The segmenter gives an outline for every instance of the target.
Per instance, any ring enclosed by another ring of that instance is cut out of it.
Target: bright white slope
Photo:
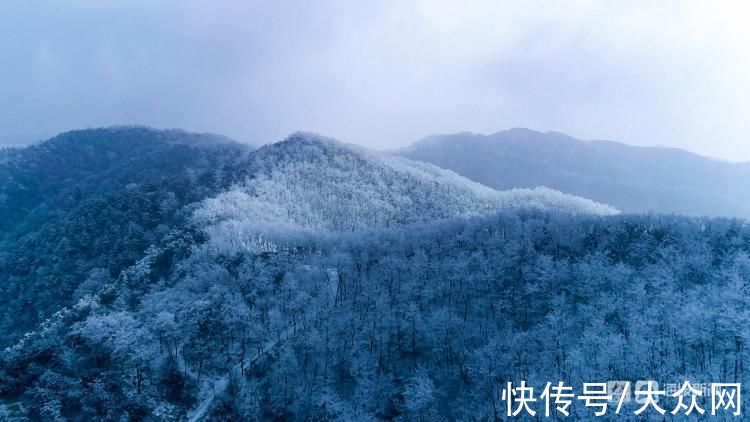
[[[288,231],[350,231],[373,227],[383,227],[431,221],[460,216],[484,215],[508,209],[536,209],[556,212],[610,215],[618,213],[615,208],[586,199],[544,188],[497,191],[435,166],[362,148],[313,134],[296,133],[284,141],[260,148],[252,154],[247,165],[248,176],[245,182],[213,198],[206,200],[195,213],[195,222],[231,241],[246,243],[250,234],[253,244],[273,236],[275,240]]]

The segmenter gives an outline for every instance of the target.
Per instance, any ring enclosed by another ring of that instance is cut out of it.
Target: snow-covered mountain
[[[260,148],[252,154],[242,170],[246,175],[246,181],[215,197],[205,200],[195,214],[197,222],[223,234],[247,230],[255,236],[297,228],[320,230],[344,231],[425,222],[454,217],[485,215],[503,210],[530,209],[577,214],[613,215],[619,211],[609,206],[544,188],[497,191],[435,166],[370,150],[309,133],[296,133],[283,141]]]
[[[343,231],[426,222],[453,217],[485,215],[501,210],[529,208],[563,212],[607,215],[617,212],[611,207],[546,189],[499,192],[434,166],[368,150],[311,134],[297,133],[286,140],[254,150],[217,135],[194,134],[175,130],[162,131],[139,127],[120,127],[67,132],[35,146],[4,152],[0,165],[0,242],[4,242],[0,258],[0,328],[25,330],[50,313],[114,277],[125,267],[139,260],[150,245],[159,244],[171,230],[181,234],[189,223],[225,246],[245,248],[269,243],[270,238],[276,244],[303,231],[320,230]],[[25,315],[24,324],[17,322],[17,315]]]
[[[747,324],[750,226],[739,220],[620,214],[608,206],[547,189],[497,191],[431,165],[368,150],[307,133],[255,150],[214,137],[139,128],[75,131],[36,146],[7,152],[0,164],[0,276],[0,420],[490,420],[502,418],[498,385],[523,373],[527,380],[637,379],[642,374],[678,381],[687,373],[705,381],[725,372],[746,380]],[[579,413],[570,419],[589,420],[590,413]]]
[[[499,190],[543,186],[609,204],[625,212],[648,212],[673,213],[694,216],[750,217],[750,163],[729,163],[701,156],[681,150],[661,147],[637,147],[609,141],[582,141],[560,133],[550,132],[543,133],[525,129],[512,129],[485,136],[471,133],[461,133],[428,137],[396,153],[408,158],[428,162],[453,171],[475,181]]]

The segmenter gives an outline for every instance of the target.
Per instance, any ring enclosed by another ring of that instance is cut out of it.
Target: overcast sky
[[[702,1],[453,1],[206,1],[0,0],[0,144],[19,144],[38,140],[69,129],[122,124],[137,124],[221,133],[242,141],[261,143],[279,140],[295,130],[308,130],[377,148],[399,147],[429,134],[464,131],[491,133],[512,127],[561,131],[583,139],[610,139],[638,145],[668,145],[734,161],[750,159],[750,7],[740,2]]]

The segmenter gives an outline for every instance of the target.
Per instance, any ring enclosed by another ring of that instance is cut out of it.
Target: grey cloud
[[[485,133],[518,126],[561,131],[583,138],[608,138],[641,145],[669,145],[731,160],[750,160],[749,131],[742,111],[750,105],[750,64],[742,52],[749,33],[734,16],[740,13],[691,2],[630,2],[622,4],[581,1],[557,2],[388,2],[298,1],[217,2],[201,1],[110,2],[74,1],[0,3],[0,128],[0,143],[28,142],[74,128],[131,123],[216,132],[254,143],[271,142],[301,128],[382,149],[400,146],[430,133],[468,130]]]

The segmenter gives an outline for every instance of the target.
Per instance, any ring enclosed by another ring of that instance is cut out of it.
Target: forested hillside
[[[310,134],[298,134],[285,141],[251,153],[249,148],[219,136],[133,127],[72,131],[35,146],[7,151],[0,168],[0,241],[4,245],[0,258],[0,325],[5,333],[0,345],[7,345],[55,311],[118,278],[123,270],[143,257],[148,248],[171,242],[199,242],[194,227],[185,224],[191,205],[212,196],[195,218],[241,225],[258,235],[284,234],[288,223],[309,228],[334,228],[345,231],[375,225],[387,225],[490,212],[500,207],[553,207],[573,212],[614,213],[610,207],[551,191],[531,191],[497,192],[442,170],[350,146]],[[171,270],[172,256],[159,256],[160,278]]]
[[[750,229],[743,223],[725,220],[697,220],[678,217],[586,217],[523,212],[388,229],[289,239],[273,252],[229,251],[210,247],[227,239],[213,238],[181,262],[171,277],[153,282],[155,250],[104,291],[55,316],[38,332],[4,354],[4,396],[20,399],[33,417],[148,417],[171,419],[193,416],[240,420],[283,418],[356,420],[404,416],[408,419],[491,419],[502,414],[500,388],[508,381],[525,380],[537,384],[561,379],[575,386],[590,381],[653,379],[672,383],[682,379],[741,382],[749,375],[742,363],[746,358]],[[577,409],[574,418],[588,420],[587,409]]]
[[[489,135],[466,133],[431,136],[397,152],[404,157],[431,163],[498,190],[544,186],[612,205],[625,212],[652,212],[699,216],[750,217],[750,163],[731,163],[705,157],[678,149],[657,147],[637,147],[609,141],[582,141],[560,133],[550,132],[544,133],[526,129],[512,129]]]
[[[123,175],[105,166],[99,181],[83,177],[34,202],[33,211],[8,210],[22,222],[7,231],[2,274],[4,332],[11,333],[0,356],[0,418],[22,416],[38,420],[503,420],[502,386],[523,380],[535,385],[562,380],[574,387],[592,381],[656,379],[662,382],[743,382],[749,374],[743,363],[747,358],[750,264],[750,227],[742,220],[620,214],[612,207],[547,189],[498,192],[441,169],[308,134],[299,134],[256,150],[225,142],[175,143],[162,139],[176,135],[143,129],[111,139],[110,130],[71,134],[76,139],[97,135],[98,148],[127,141],[128,136],[148,136],[143,151],[160,151],[129,166],[146,165],[158,174]],[[32,215],[79,184],[84,195],[34,221]],[[572,419],[589,420],[591,409],[575,407]],[[14,322],[30,331],[21,338]]]
[[[186,205],[221,191],[231,184],[232,167],[251,149],[219,136],[187,133],[180,131],[160,131],[137,127],[121,127],[67,132],[35,146],[5,151],[0,167],[0,330],[3,334],[0,346],[7,346],[21,333],[33,327],[51,313],[118,277],[121,271],[141,258],[148,247],[191,235],[182,229]]]

